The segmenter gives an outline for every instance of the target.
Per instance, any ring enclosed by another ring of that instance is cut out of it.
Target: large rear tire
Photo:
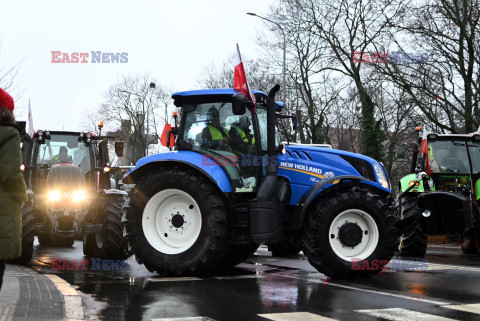
[[[34,208],[30,202],[25,202],[22,207],[22,248],[21,255],[19,258],[9,261],[9,263],[23,265],[27,265],[31,261],[33,254],[33,245],[34,239],[35,221],[34,223],[35,215]]]
[[[417,204],[417,199],[416,195],[407,195],[402,199],[401,214],[401,218],[404,219],[416,216],[416,218],[411,220],[409,225],[405,227],[404,232],[400,238],[399,251],[401,256],[416,257],[424,257],[427,249],[428,237],[424,232],[420,221],[421,215],[420,217],[421,210]]]
[[[258,248],[260,244],[253,243],[255,244],[233,244],[227,252],[223,257],[212,269],[218,270],[222,270],[231,268],[246,261]]]
[[[83,241],[83,253],[88,257],[94,257],[98,258],[119,260],[127,258],[126,245],[126,241],[123,237],[123,225],[122,220],[123,212],[122,208],[125,202],[124,196],[120,195],[108,195],[102,199],[100,206],[96,207],[98,211],[95,215],[97,224],[101,222],[102,228],[100,233],[84,234]]]
[[[301,238],[286,238],[280,242],[276,243],[267,243],[268,249],[272,254],[272,256],[278,256],[278,257],[295,255],[299,253],[302,249],[303,245],[303,242]]]
[[[161,168],[153,172],[146,173],[137,183],[136,187],[131,190],[129,204],[125,207],[126,215],[125,223],[128,241],[139,263],[143,263],[149,271],[155,271],[161,275],[188,275],[204,273],[214,267],[227,252],[230,245],[228,208],[225,198],[220,190],[216,186],[199,174],[190,170],[173,166]]]
[[[397,243],[397,239],[395,223],[395,216],[386,199],[374,193],[365,187],[357,186],[345,186],[326,191],[311,209],[305,223],[305,231],[303,239],[304,245],[304,252],[311,264],[320,272],[330,277],[341,278],[366,277],[380,272],[393,256]]]

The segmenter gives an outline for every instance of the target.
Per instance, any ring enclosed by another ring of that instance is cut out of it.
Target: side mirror
[[[117,156],[119,158],[123,156],[124,150],[124,142],[122,141],[116,141],[115,144],[115,152]]]
[[[405,146],[400,146],[397,151],[397,153],[396,157],[399,159],[403,159],[407,156],[406,155],[407,150]]]
[[[237,94],[232,96],[232,111],[234,115],[244,115],[246,112],[246,97],[242,94]]]
[[[291,122],[292,130],[294,131],[296,130],[298,126],[298,122],[296,114],[293,114],[292,112],[291,117]]]

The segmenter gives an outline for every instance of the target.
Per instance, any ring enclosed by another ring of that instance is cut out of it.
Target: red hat
[[[11,95],[7,93],[4,89],[0,88],[0,108],[5,108],[13,112],[14,108],[14,101]]]

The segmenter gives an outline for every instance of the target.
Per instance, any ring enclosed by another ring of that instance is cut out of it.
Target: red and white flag
[[[425,170],[428,176],[429,175],[430,175],[432,171],[430,165],[429,156],[428,143],[427,139],[428,133],[426,128],[424,125],[423,129],[421,145],[420,150],[420,154],[425,155],[424,157],[425,161]]]
[[[30,104],[30,100],[29,99],[28,116],[28,134],[32,139],[34,135],[34,131],[33,118]]]
[[[238,44],[237,45],[237,52],[235,64],[234,81],[234,90],[244,95],[248,99],[246,100],[253,102],[256,109],[256,99],[248,84],[240,52]]]

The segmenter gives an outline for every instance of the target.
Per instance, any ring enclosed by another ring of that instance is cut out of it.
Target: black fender
[[[361,176],[351,175],[343,175],[341,176],[334,177],[322,180],[314,185],[304,194],[295,208],[295,212],[294,217],[292,221],[292,228],[296,229],[300,229],[303,225],[305,218],[306,213],[309,206],[316,197],[319,190],[328,184],[332,184],[337,181],[339,182],[334,185],[339,186],[343,184],[347,181],[359,182],[362,181],[367,182],[371,181]],[[370,187],[374,188],[373,186]]]

